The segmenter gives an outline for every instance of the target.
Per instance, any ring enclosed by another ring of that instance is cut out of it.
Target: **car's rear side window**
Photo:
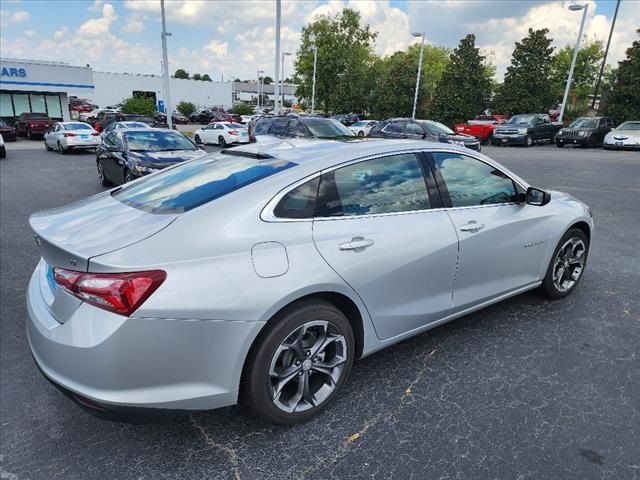
[[[296,163],[275,159],[259,159],[219,153],[196,159],[142,179],[113,192],[113,198],[127,205],[150,213],[161,214],[169,214],[185,212],[272,175],[297,165]]]
[[[274,215],[279,218],[300,219],[313,217],[320,178],[317,177],[295,188],[286,194],[280,201],[274,210]]]

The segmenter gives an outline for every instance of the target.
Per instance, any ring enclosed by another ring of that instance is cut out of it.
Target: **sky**
[[[574,0],[305,0],[292,1],[283,0],[281,38],[284,51],[296,53],[302,27],[319,15],[336,13],[346,6],[358,10],[363,21],[378,33],[374,50],[381,55],[388,55],[417,41],[411,32],[425,32],[426,43],[454,47],[468,33],[475,33],[477,46],[497,68],[496,77],[500,80],[509,64],[515,42],[526,36],[528,28],[548,28],[555,47],[574,45],[583,13],[567,10]],[[66,62],[75,65],[89,64],[96,71],[161,74],[160,0],[0,0],[0,53],[2,57]],[[258,69],[273,77],[275,61],[275,0],[166,0],[167,24],[170,73],[181,67],[191,73],[208,73],[215,81],[235,78],[256,79]],[[622,0],[608,58],[611,65],[624,58],[625,51],[637,37],[635,31],[640,25],[640,0]],[[606,41],[617,0],[580,0],[588,5],[585,38]],[[285,59],[285,77],[293,71],[293,55]]]

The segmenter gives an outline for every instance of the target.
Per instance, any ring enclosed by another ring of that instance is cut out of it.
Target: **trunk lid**
[[[53,268],[58,267],[79,271],[88,271],[89,261],[92,257],[114,251],[140,241],[153,235],[168,226],[178,215],[174,214],[156,215],[127,206],[112,198],[111,192],[105,192],[93,197],[62,207],[32,214],[29,221],[42,257],[38,270],[40,291],[49,311],[58,322],[63,323],[70,319],[83,301],[60,288],[53,279]]]

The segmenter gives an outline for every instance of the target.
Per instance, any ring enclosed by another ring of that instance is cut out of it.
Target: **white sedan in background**
[[[373,127],[379,122],[375,120],[367,120],[365,121],[359,121],[355,123],[348,127],[353,133],[360,137],[367,136],[370,132]]]
[[[194,134],[194,140],[196,144],[216,144],[222,147],[235,143],[250,143],[249,135],[247,127],[241,124],[224,122],[213,122],[197,130]]]
[[[74,149],[94,149],[101,144],[102,140],[99,133],[88,124],[80,122],[58,122],[49,129],[44,135],[44,144],[47,151],[56,150],[62,154]]]
[[[640,121],[628,121],[623,123],[616,128],[610,131],[604,138],[603,145],[605,149],[636,149],[640,150]]]

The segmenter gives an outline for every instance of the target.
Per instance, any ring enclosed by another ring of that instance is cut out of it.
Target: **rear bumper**
[[[113,314],[83,303],[66,323],[60,324],[52,317],[40,289],[38,268],[30,280],[27,295],[27,336],[35,362],[46,377],[77,401],[82,399],[107,411],[150,409],[174,410],[206,410],[235,404],[244,360],[252,343],[262,326],[262,322],[129,318]]]

